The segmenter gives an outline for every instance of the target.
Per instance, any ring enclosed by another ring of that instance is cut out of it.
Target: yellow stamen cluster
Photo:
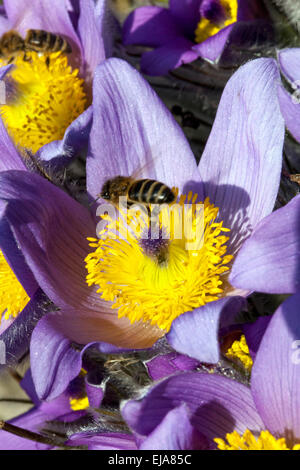
[[[220,3],[224,10],[225,14],[225,20],[218,24],[211,21],[206,18],[202,18],[198,24],[195,33],[195,42],[200,43],[204,41],[210,37],[216,34],[222,29],[236,22],[237,21],[238,5],[237,0],[220,0]]]
[[[35,52],[27,52],[25,57],[21,54],[15,58],[13,68],[6,79],[7,84],[6,89],[12,88],[13,92],[7,95],[7,102],[0,107],[0,112],[9,133],[13,140],[18,146],[29,149],[34,153],[43,145],[62,138],[66,129],[85,109],[86,99],[83,89],[83,80],[78,77],[78,69],[73,70],[68,64],[67,57],[60,52],[41,55]],[[0,60],[0,66],[6,65],[5,60]]]
[[[15,318],[26,306],[30,299],[23,287],[16,277],[6,260],[1,250],[0,251],[0,322],[3,315],[6,321],[11,316]]]
[[[228,444],[222,439],[216,438],[213,440],[218,444],[218,449],[223,450],[300,450],[300,444],[296,444],[291,448],[287,447],[285,438],[281,438],[277,439],[267,430],[261,431],[260,435],[257,437],[254,436],[250,430],[246,430],[241,437],[236,431],[226,435],[226,439]]]
[[[89,407],[89,403],[87,395],[86,397],[80,398],[71,398],[70,401],[70,406],[73,411],[82,410],[83,410]]]
[[[240,339],[233,342],[230,348],[227,350],[226,355],[228,358],[235,362],[241,363],[244,368],[245,368],[247,372],[251,372],[252,367],[253,363],[252,359],[249,353],[249,349],[244,334],[243,336],[242,334]]]
[[[228,238],[221,233],[229,231],[221,223],[215,221],[219,210],[206,199],[199,213],[195,201],[197,196],[190,193],[186,202],[193,201],[186,212],[192,226],[191,233],[187,234],[182,230],[182,236],[178,237],[183,219],[179,214],[185,205],[186,196],[182,196],[177,204],[168,206],[171,223],[166,227],[164,209],[160,215],[160,230],[166,229],[169,234],[169,239],[161,252],[156,256],[151,256],[143,244],[142,235],[146,231],[141,218],[121,217],[115,222],[111,222],[100,234],[101,239],[89,238],[90,244],[95,250],[86,257],[86,265],[88,273],[86,280],[89,286],[96,285],[102,299],[113,302],[112,308],[118,309],[118,318],[127,317],[132,323],[142,321],[156,325],[163,330],[169,330],[174,319],[180,315],[218,299],[223,291],[222,275],[229,269],[227,265],[233,257],[226,254],[226,242]],[[198,226],[202,226],[200,243],[192,243]]]

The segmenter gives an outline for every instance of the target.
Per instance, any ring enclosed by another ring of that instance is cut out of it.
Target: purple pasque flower
[[[123,41],[125,45],[134,44],[153,47],[154,51],[146,52],[142,55],[141,64],[142,71],[149,75],[163,75],[183,64],[191,62],[201,57],[212,62],[218,62],[225,48],[232,42],[241,42],[244,33],[242,28],[254,27],[251,34],[257,36],[255,32],[258,25],[244,22],[265,17],[264,8],[256,1],[252,2],[240,0],[170,0],[168,9],[156,6],[149,6],[139,7],[130,14],[123,25]]]
[[[229,81],[224,91],[211,134],[198,168],[190,148],[179,126],[151,88],[138,73],[126,63],[117,59],[110,59],[98,67],[95,74],[93,117],[87,166],[87,188],[91,197],[97,197],[105,181],[117,175],[130,175],[139,167],[145,167],[142,176],[154,178],[172,187],[177,186],[180,193],[197,192],[202,202],[207,196],[218,210],[218,220],[230,229],[227,251],[233,257],[232,266],[223,279],[224,289],[212,301],[192,309],[180,304],[184,313],[174,320],[167,338],[174,349],[204,362],[215,363],[219,358],[218,329],[230,322],[243,303],[243,297],[251,291],[293,293],[299,289],[298,218],[300,199],[296,197],[288,205],[272,214],[280,179],[284,125],[276,98],[277,66],[273,59],[258,59],[240,68]],[[150,322],[137,321],[131,322],[127,316],[118,317],[118,308],[112,308],[112,301],[101,298],[98,285],[87,285],[85,259],[91,252],[87,239],[95,234],[96,223],[90,212],[60,190],[38,176],[19,172],[8,172],[1,175],[0,196],[10,209],[7,221],[38,284],[59,309],[45,316],[37,325],[31,343],[31,360],[33,376],[39,396],[47,396],[59,367],[63,368],[61,357],[67,362],[74,342],[85,345],[95,341],[110,343],[121,348],[148,348],[166,332]],[[187,299],[196,297],[196,280],[204,275],[200,268],[184,284],[192,288],[184,292]],[[132,310],[142,304],[141,290],[136,289]],[[168,287],[168,295],[164,307],[176,296],[176,288]],[[138,265],[132,256],[126,267],[133,269]],[[156,290],[153,286],[151,297],[156,300]],[[111,279],[106,286],[111,286],[115,279]],[[121,266],[116,274],[122,275]],[[276,270],[284,273],[278,277]]]
[[[190,433],[174,425],[172,433],[167,426],[167,417],[178,412],[179,408],[185,406],[190,427],[203,435],[207,440],[208,446],[216,446],[214,438],[225,440],[227,435],[233,449],[268,449],[284,449],[285,443],[290,449],[300,441],[299,389],[300,376],[299,371],[299,338],[300,334],[298,308],[300,297],[298,293],[285,300],[272,317],[259,346],[252,370],[250,387],[221,376],[194,372],[180,373],[164,380],[150,390],[141,400],[128,402],[123,406],[122,415],[132,430],[143,442],[142,449],[168,449],[169,434],[179,434],[179,439],[188,441],[188,447],[180,447],[180,449],[194,449],[194,443],[189,438]],[[260,437],[261,447],[253,441],[253,436]],[[280,442],[274,440],[286,438],[286,443]],[[226,448],[223,442],[220,448]],[[242,440],[238,436],[245,435]]]
[[[85,150],[91,122],[91,110],[89,106],[92,100],[91,92],[94,69],[111,53],[112,39],[112,29],[108,14],[106,0],[75,0],[74,2],[39,0],[19,2],[14,0],[4,2],[4,10],[0,19],[0,36],[13,29],[24,38],[28,29],[37,29],[63,36],[70,44],[73,51],[67,56],[54,53],[45,55],[26,52],[28,61],[24,61],[22,55],[13,57],[15,67],[7,69],[5,78],[7,93],[5,105],[1,106],[1,114],[10,135],[17,144],[35,153],[40,150],[38,158],[48,161],[63,156],[58,163],[62,164],[71,157]],[[1,60],[1,65],[5,65],[5,55]],[[15,106],[10,106],[12,98]],[[22,88],[24,83],[29,85]]]

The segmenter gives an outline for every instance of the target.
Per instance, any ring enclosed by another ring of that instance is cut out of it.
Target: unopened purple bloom
[[[225,88],[211,134],[198,168],[189,146],[180,128],[150,87],[134,69],[119,59],[110,59],[97,68],[94,81],[93,125],[91,129],[87,167],[87,188],[91,197],[97,197],[105,181],[118,175],[130,175],[139,167],[145,168],[141,176],[156,179],[171,187],[176,186],[180,193],[197,192],[201,202],[207,197],[218,209],[218,219],[229,229],[228,252],[233,258],[230,274],[224,280],[224,289],[217,299],[192,309],[188,309],[174,320],[167,338],[174,349],[206,363],[216,363],[219,357],[218,335],[220,327],[230,323],[243,304],[243,298],[251,291],[294,293],[299,290],[299,234],[298,223],[300,198],[296,197],[288,205],[272,214],[280,179],[284,125],[276,98],[277,66],[273,59],[259,59],[245,65],[232,77]],[[143,321],[131,323],[126,316],[118,317],[118,310],[110,307],[112,303],[102,298],[97,285],[87,286],[84,260],[91,251],[87,239],[95,234],[96,223],[89,211],[47,181],[24,172],[8,172],[1,175],[1,196],[8,208],[8,222],[27,262],[39,285],[59,309],[44,317],[36,327],[32,344],[32,369],[37,388],[45,398],[50,391],[53,378],[49,381],[49,366],[54,373],[67,366],[54,360],[60,347],[67,365],[72,341],[84,345],[97,341],[109,343],[122,348],[148,348],[164,334],[164,330]],[[170,288],[169,303],[177,291]],[[276,269],[281,269],[283,275],[277,276]],[[127,267],[135,267],[136,263],[130,262]],[[113,278],[106,287],[112,287]],[[118,273],[124,274],[119,266]],[[48,347],[45,351],[45,337]],[[136,291],[135,300],[140,294]]]
[[[244,22],[266,16],[264,10],[258,2],[254,2],[231,0],[170,0],[168,9],[156,6],[146,6],[138,8],[131,13],[126,20],[123,27],[123,44],[135,44],[153,47],[153,51],[147,52],[142,55],[141,64],[142,71],[150,75],[163,75],[183,64],[191,62],[200,57],[216,63],[219,60],[226,46],[233,42],[242,42],[243,28],[247,29],[248,25]],[[252,35],[256,27],[255,22]]]
[[[141,400],[127,402],[122,409],[123,416],[133,431],[144,438],[143,449],[151,448],[151,436],[155,434],[157,438],[158,449],[168,449],[166,427],[164,423],[167,416],[184,404],[187,410],[190,425],[205,437],[209,446],[215,446],[214,438],[225,440],[227,434],[232,443],[240,443],[238,436],[232,435],[233,431],[239,435],[244,435],[244,439],[251,449],[279,449],[284,448],[281,440],[276,447],[270,447],[276,444],[275,440],[285,438],[287,447],[292,448],[300,440],[299,387],[299,340],[300,334],[298,308],[300,299],[299,294],[295,294],[284,302],[276,311],[266,329],[258,349],[251,376],[251,388],[230,379],[221,376],[192,372],[178,374],[163,381],[156,386]],[[248,440],[249,432],[256,437],[260,436],[262,447],[253,447],[253,442]],[[188,438],[189,432],[181,429],[181,439]],[[273,434],[267,443],[264,437],[270,437],[269,433]],[[190,449],[196,448],[190,439]]]

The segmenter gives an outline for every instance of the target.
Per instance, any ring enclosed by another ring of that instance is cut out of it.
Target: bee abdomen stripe
[[[145,183],[150,180],[145,179],[141,179],[133,183],[129,189],[128,195],[130,199],[137,201],[140,201],[139,197],[141,193],[141,190],[144,184]]]
[[[147,202],[151,203],[155,203],[158,201],[158,197],[162,192],[165,189],[163,188],[167,188],[165,185],[159,182],[154,182],[156,183],[153,183],[151,188],[148,194],[148,200]]]

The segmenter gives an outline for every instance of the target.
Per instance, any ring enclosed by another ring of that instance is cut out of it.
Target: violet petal
[[[174,20],[169,10],[158,6],[145,6],[136,9],[128,16],[123,25],[123,44],[135,44],[154,47],[163,45],[166,43],[175,39],[181,35],[181,31],[180,29]],[[156,34],[152,34],[154,30]]]
[[[199,165],[199,170],[202,178],[205,182],[206,193],[214,204],[220,208],[220,218],[224,221],[224,226],[230,228],[230,251],[235,252],[243,240],[248,236],[259,221],[273,210],[279,185],[282,161],[282,153],[284,134],[284,123],[279,108],[276,92],[276,82],[279,78],[277,63],[272,59],[257,59],[246,64],[238,69],[228,82],[223,93],[212,129]]]
[[[204,450],[207,443],[205,439],[192,425],[190,421],[190,415],[188,407],[184,403],[173,409],[166,414],[162,421],[142,443],[139,450]]]
[[[278,436],[294,440],[300,438],[300,362],[299,349],[300,341],[299,306],[300,294],[296,294],[284,301],[274,314],[260,344],[252,370],[251,385],[254,401],[267,429]]]
[[[243,245],[236,257],[229,277],[229,281],[233,286],[261,292],[283,294],[294,293],[300,290],[300,194],[291,200],[287,205],[277,210],[264,219],[260,222],[251,236]]]
[[[107,179],[119,175],[131,175],[141,169],[139,178],[143,177],[154,178],[170,186],[178,186],[180,191],[185,184],[193,178],[197,180],[197,168],[194,156],[180,128],[170,113],[152,89],[139,73],[124,61],[117,59],[109,59],[97,67],[94,80],[93,123],[90,138],[90,150],[87,162],[87,188],[92,197],[96,197],[100,192],[103,184]]]
[[[129,401],[124,404],[121,411],[124,418],[133,431],[143,436],[148,436],[159,424],[169,411],[184,403],[186,404],[191,413],[191,424],[210,441],[216,437],[224,438],[226,434],[235,430],[242,434],[247,428],[256,431],[262,429],[263,424],[256,410],[250,391],[246,386],[225,377],[195,372],[187,372],[172,376],[157,385],[140,401]]]
[[[189,40],[183,37],[179,37],[168,43],[168,44],[158,47],[152,51],[143,53],[141,60],[141,71],[150,76],[165,75],[170,71],[177,68],[184,64],[186,64],[194,61],[198,58],[198,54],[193,49],[193,43]]]

